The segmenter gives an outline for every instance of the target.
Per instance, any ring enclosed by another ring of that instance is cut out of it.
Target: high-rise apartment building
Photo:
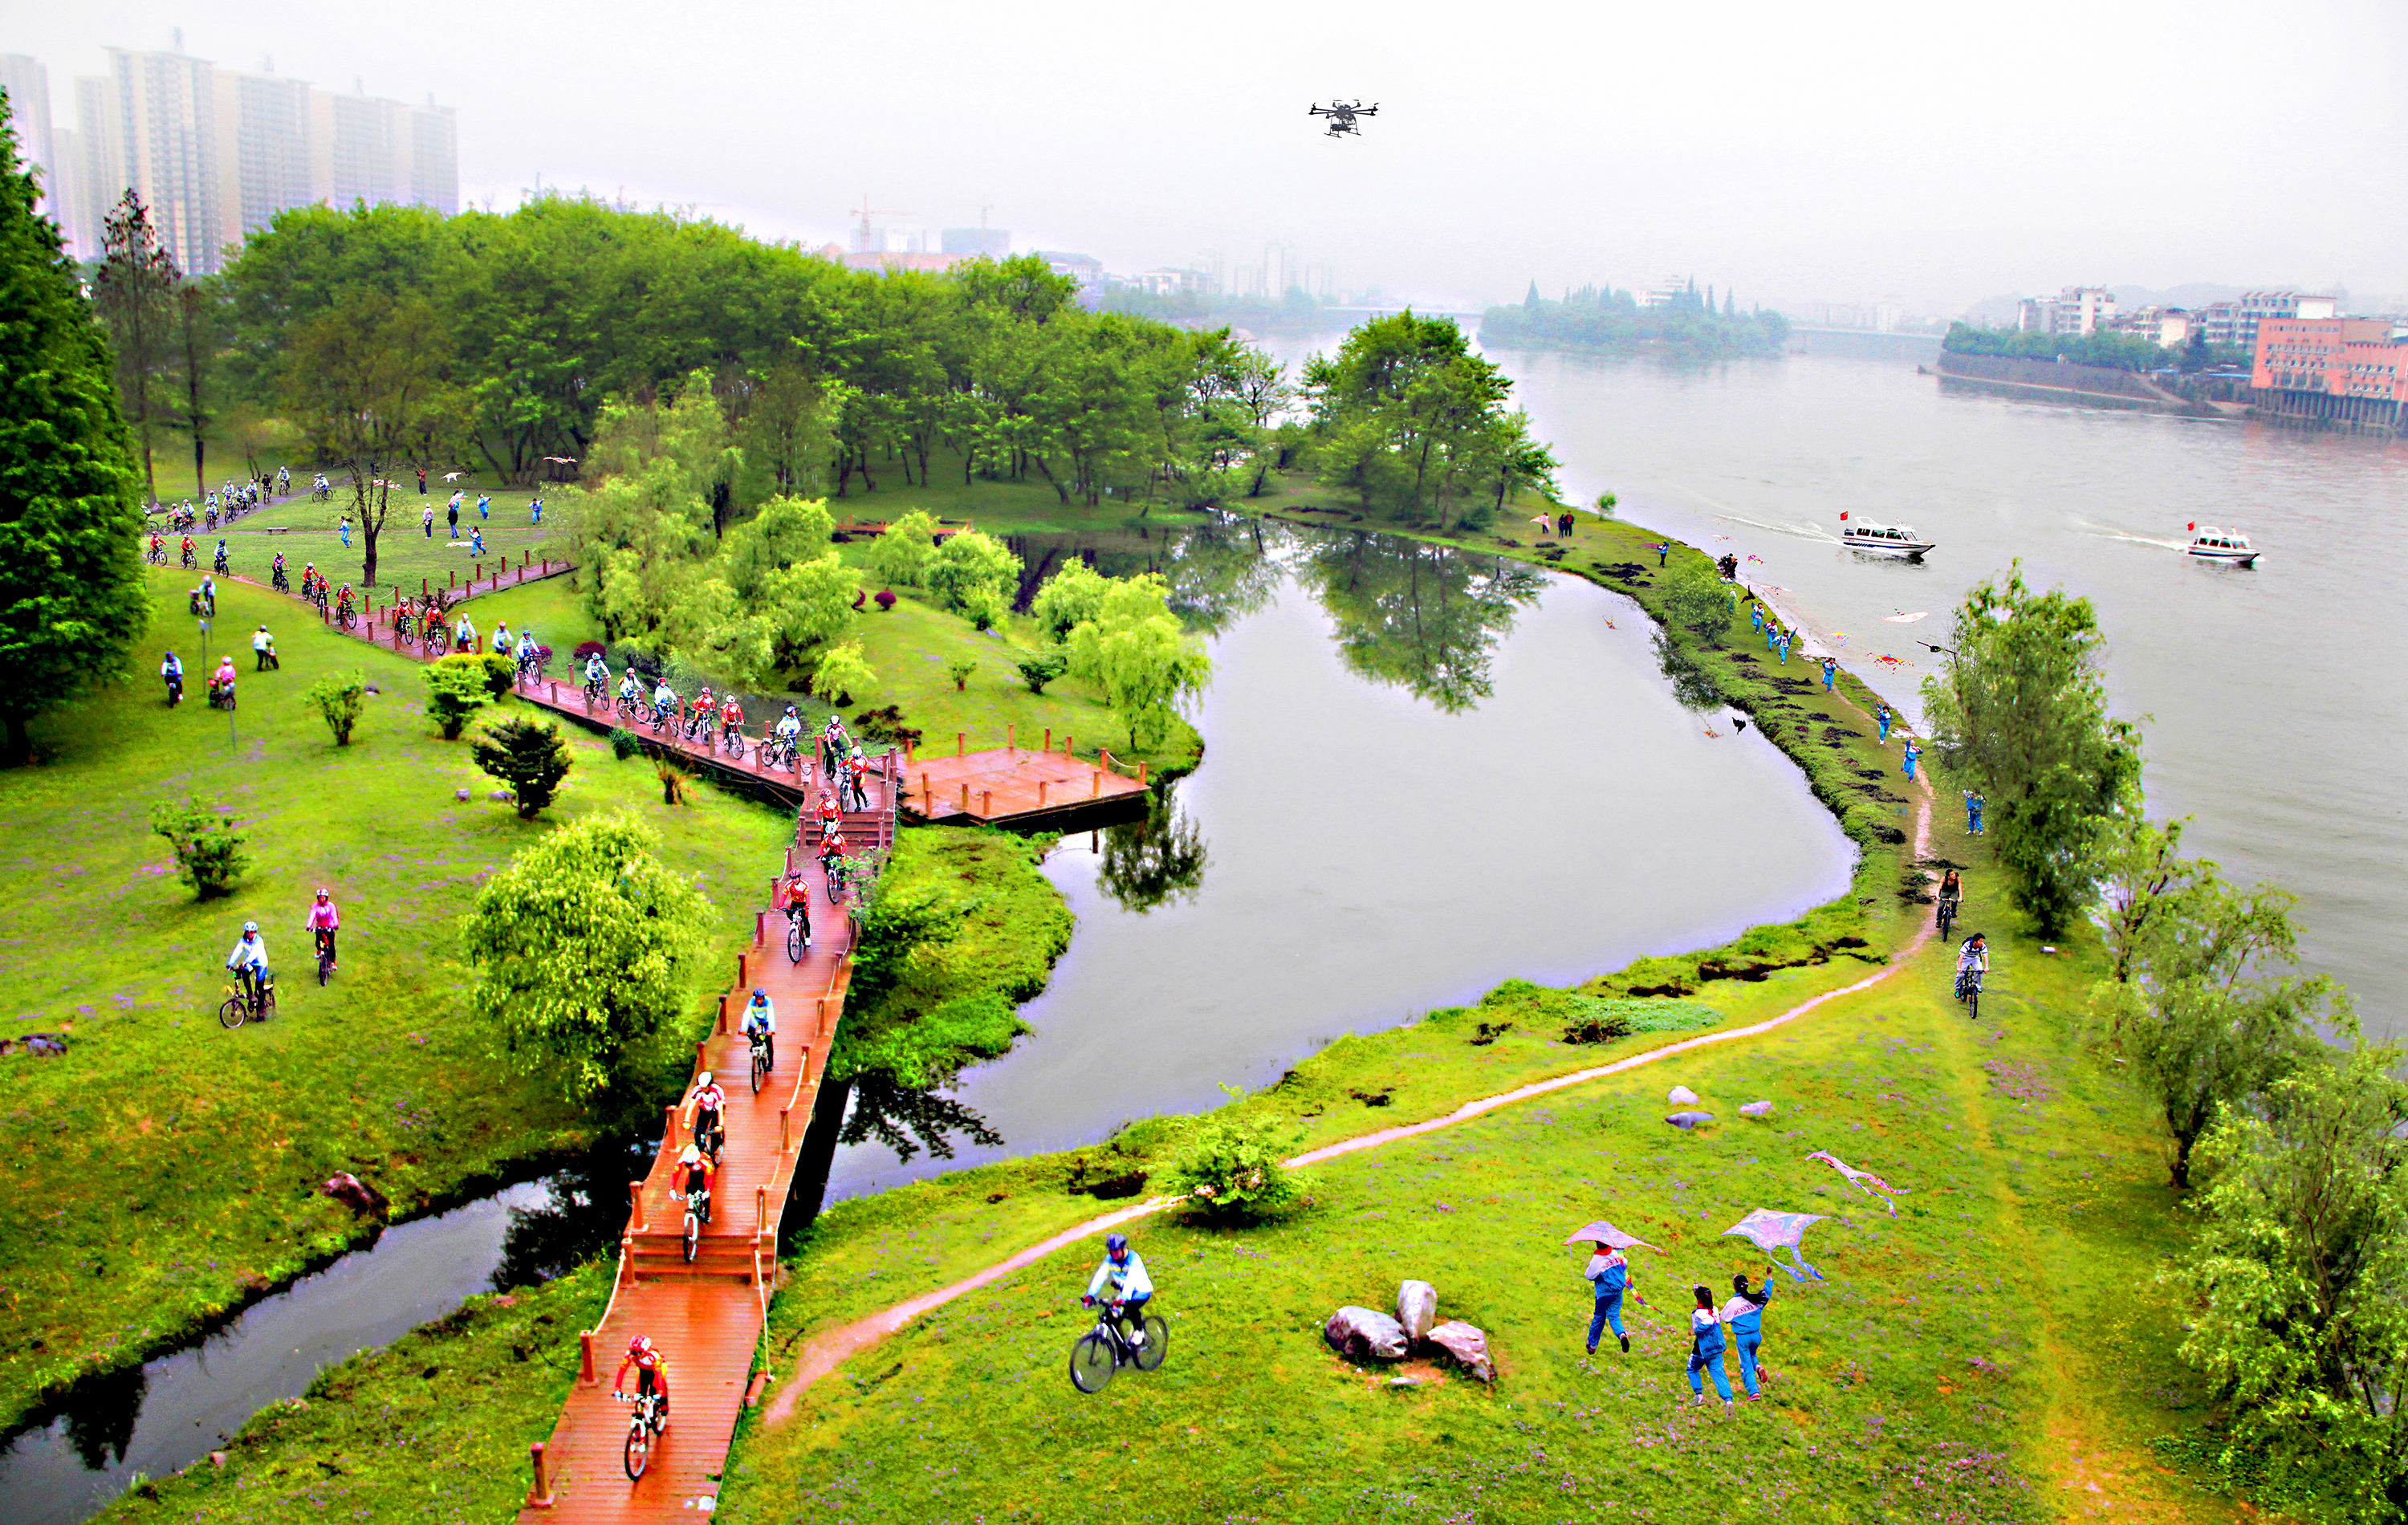
[[[57,181],[58,148],[53,132],[46,67],[37,60],[24,55],[0,54],[0,92],[5,92],[9,99],[11,122],[22,160],[40,168],[46,211],[52,211],[61,202]]]
[[[0,86],[39,99],[39,116],[48,143],[51,210],[79,258],[99,257],[108,216],[128,188],[140,194],[165,248],[186,273],[208,274],[222,266],[225,251],[289,208],[322,202],[346,207],[355,201],[417,203],[455,213],[459,206],[456,124],[452,109],[317,90],[303,80],[225,69],[183,52],[111,49],[107,75],[74,80],[76,129],[50,130],[46,79],[35,60],[0,58]],[[21,122],[33,114],[22,100],[15,109]]]

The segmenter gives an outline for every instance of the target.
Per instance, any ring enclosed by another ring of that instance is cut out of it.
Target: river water
[[[1158,567],[1210,629],[1215,676],[1197,715],[1207,753],[1154,828],[1068,837],[1046,866],[1078,916],[1078,930],[1047,991],[1022,1013],[1036,1030],[1007,1057],[967,1073],[956,1095],[1004,1136],[1003,1146],[903,1162],[876,1144],[840,1150],[830,1197],[857,1195],[950,1165],[1095,1142],[1125,1119],[1217,1105],[1222,1085],[1259,1086],[1338,1035],[1391,1026],[1439,1005],[1469,1001],[1510,976],[1566,984],[1648,954],[1697,947],[1830,899],[1847,885],[1854,851],[1785,760],[1759,739],[1683,710],[1656,665],[1648,620],[1623,597],[1580,582],[1386,537],[1271,527],[1168,537],[1148,547],[1091,547],[1107,572]]]
[[[2244,882],[2269,879],[2300,894],[2306,964],[2350,985],[2370,1036],[2398,1035],[2408,1023],[2408,971],[2397,957],[2408,899],[2408,795],[2395,783],[2393,750],[2408,731],[2408,700],[2376,664],[2408,599],[2408,442],[2002,397],[1916,373],[1914,355],[1884,361],[1808,354],[1695,367],[1641,360],[1500,353],[1541,435],[1555,444],[1575,502],[1615,490],[1625,516],[1716,551],[1737,551],[1818,634],[1844,633],[1852,667],[1910,712],[1933,658],[1913,638],[1947,645],[1949,614],[1969,585],[2021,558],[2028,582],[2062,585],[2094,600],[2109,640],[2108,672],[2116,711],[2145,725],[2147,790],[2153,813],[2195,818],[2185,844]],[[1835,543],[1842,511],[1914,527],[1939,546],[1919,564],[1856,554]],[[2244,529],[2266,556],[2251,570],[2195,564],[2181,552],[2192,521]],[[1917,666],[1885,669],[1862,659],[1883,651]],[[1920,611],[1929,618],[1902,626],[1883,616]]]

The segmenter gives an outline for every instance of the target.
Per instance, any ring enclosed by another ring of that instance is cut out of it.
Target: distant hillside
[[[1557,300],[1541,297],[1534,287],[1521,304],[1490,308],[1484,313],[1479,336],[1483,345],[1500,348],[1542,348],[1622,352],[1664,351],[1700,355],[1781,354],[1791,326],[1780,312],[1760,309],[1741,313],[1732,300],[1716,309],[1710,292],[1702,295],[1693,290],[1675,293],[1667,303],[1641,307],[1632,292],[1607,287],[1586,287]]]

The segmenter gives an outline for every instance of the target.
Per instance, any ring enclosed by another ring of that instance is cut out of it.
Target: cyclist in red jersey
[[[665,1427],[669,1404],[669,1389],[666,1375],[665,1360],[647,1336],[638,1336],[631,1339],[613,1383],[613,1393],[621,1391],[628,1370],[633,1367],[638,1374],[638,1396],[658,1393]]]

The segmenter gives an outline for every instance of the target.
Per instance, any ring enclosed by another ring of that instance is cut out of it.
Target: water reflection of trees
[[[1350,669],[1369,681],[1398,685],[1452,713],[1469,708],[1494,693],[1490,667],[1497,645],[1513,626],[1518,607],[1535,602],[1544,587],[1543,574],[1524,566],[1397,537],[1355,532],[1321,536],[1296,568],[1336,623],[1340,653]]]
[[[496,1290],[544,1283],[611,1249],[627,1222],[627,1182],[644,1177],[651,1168],[653,1144],[638,1135],[623,1133],[600,1139],[543,1181],[548,1200],[540,1207],[510,1209],[500,1258],[490,1282]]]
[[[1696,659],[1672,640],[1665,631],[1658,629],[1653,639],[1660,670],[1670,683],[1675,700],[1692,711],[1704,712],[1721,708],[1727,702],[1724,695],[1713,678]]]
[[[999,1148],[1006,1142],[982,1114],[931,1086],[910,1086],[881,1072],[864,1072],[850,1082],[851,1101],[838,1140],[844,1144],[858,1144],[874,1139],[893,1151],[900,1161],[909,1162],[923,1147],[936,1159],[951,1159],[954,1154],[953,1135],[958,1132],[970,1145]]]
[[[1139,914],[1194,896],[1199,890],[1207,860],[1207,849],[1197,823],[1176,810],[1173,786],[1166,786],[1153,793],[1144,820],[1106,827],[1098,870],[1098,884],[1121,907]]]
[[[1170,607],[1191,629],[1214,635],[1263,605],[1277,587],[1281,570],[1268,557],[1263,522],[1229,516],[1200,525],[1168,527],[1139,525],[1123,531],[1074,536],[1015,535],[1006,541],[1024,563],[1014,607],[1025,611],[1042,583],[1069,560],[1084,560],[1101,575],[1117,578],[1150,572],[1163,576],[1168,586]]]

